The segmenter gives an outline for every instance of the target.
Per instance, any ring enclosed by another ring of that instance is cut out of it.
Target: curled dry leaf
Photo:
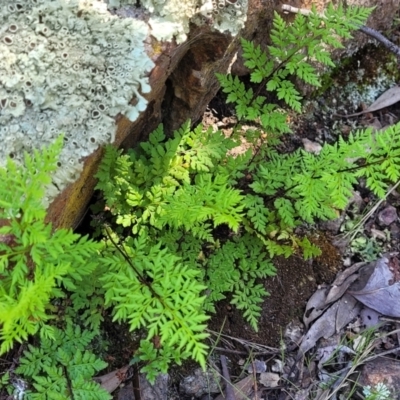
[[[343,296],[353,282],[358,279],[358,271],[367,263],[356,263],[354,265],[339,273],[333,283],[328,287],[322,287],[315,292],[308,301],[303,321],[307,327],[315,320],[322,315],[328,306]]]
[[[322,287],[316,291],[307,304],[304,321],[307,327],[312,324],[304,336],[299,348],[298,359],[316,345],[317,341],[322,338],[326,339],[337,333],[359,315],[363,305],[370,308],[370,313],[363,317],[377,322],[377,316],[373,311],[392,317],[400,317],[400,263],[396,257],[383,257],[377,261],[369,263],[358,263],[340,273],[330,287]]]
[[[113,371],[107,374],[97,377],[94,378],[95,381],[99,383],[101,387],[107,391],[109,393],[111,393],[118,388],[121,383],[126,379],[127,379],[127,375],[129,368],[129,366],[125,366],[121,368]]]
[[[315,346],[316,342],[322,337],[326,339],[338,332],[352,320],[356,317],[360,309],[360,307],[355,299],[349,295],[344,295],[341,299],[332,304],[322,316],[314,322],[310,329],[305,335],[299,349],[299,354],[304,354]]]
[[[321,315],[322,315],[326,308],[327,308],[326,303],[326,294],[329,289],[325,286],[324,286],[317,289],[310,298],[307,303],[306,308],[303,319],[304,324],[308,328],[311,323],[315,320]]]
[[[349,288],[348,293],[355,297],[359,301],[368,307],[390,317],[400,317],[400,271],[399,260],[395,257],[388,258],[384,256],[371,265],[368,265],[369,269],[365,271],[368,278],[364,286],[357,282]]]

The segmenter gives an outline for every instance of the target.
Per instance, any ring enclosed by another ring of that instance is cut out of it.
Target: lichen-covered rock
[[[149,11],[149,23],[152,29],[152,35],[159,40],[170,40],[174,37],[179,44],[186,40],[189,29],[190,22],[200,25],[206,23],[221,32],[228,32],[233,35],[238,34],[243,27],[246,20],[248,5],[248,0],[141,0],[140,5]],[[133,5],[137,4],[137,0],[107,0],[111,9],[118,8],[125,5]]]
[[[207,105],[219,88],[215,73],[224,73],[232,66],[232,72],[238,71],[232,63],[239,46],[236,33],[263,46],[267,45],[273,13],[280,10],[280,5],[284,0],[141,0],[59,0],[0,0],[0,164],[4,163],[5,156],[11,154],[18,159],[23,151],[46,144],[62,131],[66,138],[59,171],[54,178],[55,187],[50,188],[46,202],[54,198],[48,209],[48,219],[56,227],[76,226],[84,214],[95,185],[94,174],[101,157],[101,144],[112,142],[116,145],[133,146],[162,122],[169,133],[187,119],[199,120]],[[368,24],[377,29],[387,26],[394,16],[398,0],[387,0],[376,9]],[[378,0],[348,0],[349,5],[361,1],[369,6],[378,4]],[[307,8],[314,0],[298,0],[295,5]],[[151,88],[147,85],[146,71],[151,70],[149,81]],[[318,0],[317,5],[322,6],[330,0]],[[191,20],[189,39],[184,42]],[[159,41],[166,38],[175,39],[168,42]],[[80,173],[82,159],[85,167]],[[124,6],[119,9],[113,8],[118,4]],[[357,39],[355,48],[361,44]]]
[[[35,147],[40,147],[53,141],[60,133],[64,133],[65,145],[61,155],[59,168],[53,179],[54,185],[49,189],[45,203],[49,203],[69,182],[73,182],[81,171],[80,159],[91,154],[100,145],[114,141],[116,127],[114,117],[120,112],[133,122],[146,107],[147,103],[141,94],[151,91],[146,76],[154,64],[145,52],[144,41],[149,33],[149,27],[144,22],[132,19],[126,20],[111,15],[102,1],[94,0],[22,0],[15,2],[8,0],[0,0],[0,143],[0,163],[4,163],[7,155],[21,160],[24,151],[30,151]],[[136,103],[130,105],[132,98]]]

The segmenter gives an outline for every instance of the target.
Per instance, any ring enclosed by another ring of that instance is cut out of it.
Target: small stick
[[[225,388],[226,394],[226,400],[236,400],[236,397],[234,392],[233,385],[232,385],[229,373],[227,366],[226,356],[222,355],[221,354],[220,358],[222,370],[222,374],[224,379],[226,383],[226,390]]]
[[[379,32],[373,29],[366,26],[362,26],[358,29],[362,32],[372,37],[380,42],[400,59],[400,48],[384,36]]]
[[[308,16],[307,15],[311,14],[312,11],[311,10],[299,8],[285,4],[284,3],[281,7],[282,11],[284,11],[286,14],[290,12],[293,13],[295,13],[304,15]],[[324,15],[320,13],[318,13],[319,16],[324,17]]]

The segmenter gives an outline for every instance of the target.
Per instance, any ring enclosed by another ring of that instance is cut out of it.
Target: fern
[[[3,223],[0,229],[0,273],[2,277],[0,284],[0,335],[1,341],[0,354],[9,350],[15,341],[21,342],[40,330],[44,336],[53,336],[53,329],[47,324],[52,315],[49,309],[51,299],[64,296],[64,289],[72,291],[78,290],[76,284],[84,277],[94,272],[97,263],[89,259],[98,252],[99,245],[66,229],[61,229],[53,232],[50,224],[46,224],[44,220],[46,213],[42,202],[46,187],[51,184],[51,176],[56,167],[56,161],[61,150],[62,138],[60,137],[54,144],[40,152],[36,151],[33,156],[25,154],[23,166],[18,165],[14,160],[8,159],[4,168],[0,168],[0,219]]]
[[[246,132],[253,147],[241,156],[233,157],[229,152],[238,142],[237,133],[227,139],[221,132],[203,131],[201,124],[192,131],[189,121],[167,139],[160,125],[140,147],[123,153],[109,147],[97,175],[99,182],[97,188],[103,191],[105,203],[113,217],[109,225],[100,226],[104,234],[100,279],[107,306],[112,306],[115,321],[128,321],[132,330],[142,329],[147,333],[133,361],[145,363],[142,369],[154,381],[157,371],[166,371],[169,364],[191,357],[204,366],[207,353],[205,325],[209,313],[215,310],[215,302],[226,297],[239,309],[252,327],[256,329],[263,299],[267,294],[260,280],[277,273],[270,259],[278,255],[288,256],[297,251],[306,259],[319,255],[321,251],[306,237],[298,237],[294,231],[298,225],[331,218],[346,205],[354,184],[360,176],[365,176],[373,191],[381,196],[387,182],[399,178],[399,159],[396,135],[400,127],[388,132],[388,136],[374,141],[369,131],[359,132],[332,145],[325,145],[318,157],[300,150],[288,155],[279,154],[276,147],[282,134],[290,131],[283,103],[296,112],[301,111],[301,96],[294,83],[296,77],[313,86],[321,86],[316,66],[334,66],[328,49],[342,46],[339,37],[346,38],[369,16],[369,9],[329,7],[324,16],[317,15],[314,9],[309,17],[300,15],[288,26],[277,13],[274,19],[270,45],[266,52],[251,42],[242,39],[243,54],[246,66],[251,69],[251,81],[260,85],[257,90],[247,88],[237,77],[217,75],[223,90],[227,95],[227,102],[234,102],[238,119],[254,121],[257,127]],[[280,104],[268,104],[260,92],[264,88],[274,93]]]
[[[318,63],[330,67],[334,66],[328,47],[339,48],[343,47],[338,38],[351,38],[351,31],[357,29],[366,21],[372,9],[352,7],[346,7],[346,11],[341,5],[335,9],[331,4],[323,16],[318,15],[314,8],[309,16],[298,14],[292,24],[287,24],[276,11],[270,36],[272,43],[265,52],[253,43],[244,39],[241,40],[243,51],[244,64],[251,70],[251,82],[259,84],[259,88],[255,93],[252,88],[246,89],[244,84],[236,77],[229,75],[217,74],[222,89],[227,95],[227,103],[235,103],[236,113],[239,119],[252,121],[259,118],[264,130],[279,133],[291,132],[286,120],[286,113],[274,104],[265,104],[265,97],[257,94],[263,86],[267,91],[276,93],[277,98],[283,101],[292,109],[297,112],[301,111],[301,95],[289,78],[295,76],[312,86],[319,87],[321,82],[314,64]]]
[[[276,273],[270,259],[278,255],[288,256],[295,252],[301,253],[305,259],[319,255],[320,251],[308,238],[296,236],[294,229],[297,225],[336,217],[337,209],[345,207],[354,184],[359,176],[366,176],[368,180],[380,175],[386,182],[398,176],[393,169],[397,162],[399,127],[387,131],[383,140],[379,137],[374,141],[370,131],[360,131],[331,145],[325,145],[318,156],[299,150],[289,155],[282,155],[271,149],[263,153],[267,158],[251,168],[249,152],[237,158],[228,155],[233,143],[217,132],[218,151],[206,151],[212,162],[197,163],[196,156],[202,152],[193,153],[191,147],[180,147],[179,156],[168,155],[169,160],[179,159],[190,173],[179,181],[171,186],[170,167],[164,169],[161,179],[154,184],[139,176],[136,190],[145,194],[149,201],[146,206],[130,203],[125,193],[132,190],[124,183],[119,186],[121,205],[128,219],[132,220],[141,213],[141,229],[128,234],[118,230],[120,219],[118,202],[112,205],[117,224],[114,232],[110,227],[103,227],[107,238],[104,242],[101,280],[106,305],[114,307],[114,320],[128,321],[132,330],[146,329],[147,336],[136,356],[138,360],[149,362],[142,368],[152,377],[174,359],[192,358],[204,365],[207,352],[204,330],[208,312],[213,312],[215,302],[229,295],[232,303],[240,310],[253,328],[257,330],[257,320],[260,315],[262,298],[268,295],[259,280]],[[176,137],[162,141],[162,132],[159,128],[152,140],[157,143],[159,156],[162,160],[171,148],[178,149],[184,138],[190,138],[191,143],[202,143],[201,128],[189,132],[186,127],[175,133]],[[114,164],[127,163],[119,169],[128,177],[135,168],[131,157],[140,160],[140,171],[153,171],[152,162],[162,165],[144,142],[147,157],[142,153],[133,151],[130,158],[122,154]],[[251,170],[251,178],[243,192],[238,187],[247,170]],[[100,182],[124,182],[113,175],[100,176]],[[218,229],[226,229],[229,233],[221,244]],[[160,342],[160,347],[150,346],[153,341]],[[210,149],[206,140],[203,149]],[[382,165],[392,166],[385,170]]]
[[[338,36],[346,38],[368,17],[369,10],[330,7],[324,15],[299,16],[288,26],[277,13],[274,19],[271,43],[266,52],[252,43],[242,40],[246,66],[252,70],[251,81],[260,85],[256,90],[248,89],[237,77],[218,75],[228,102],[235,102],[238,119],[255,121],[256,128],[246,131],[253,148],[234,158],[229,151],[238,144],[237,133],[228,138],[220,131],[205,130],[200,125],[193,129],[186,123],[168,139],[160,125],[139,148],[124,153],[108,146],[97,175],[99,189],[112,216],[109,225],[100,225],[104,237],[98,244],[67,230],[55,230],[44,222],[45,210],[41,203],[46,185],[51,184],[51,178],[61,146],[61,139],[49,148],[25,158],[25,168],[18,166],[10,159],[0,173],[0,219],[7,222],[0,228],[0,332],[3,352],[11,348],[15,341],[23,341],[31,334],[40,333],[40,347],[28,346],[17,372],[33,381],[27,398],[38,399],[102,399],[111,398],[91,378],[106,365],[87,349],[98,330],[104,308],[111,307],[114,321],[126,321],[132,330],[140,330],[144,335],[133,361],[139,363],[150,380],[154,381],[158,372],[166,372],[170,363],[192,358],[204,366],[207,358],[206,323],[218,300],[228,297],[255,330],[262,310],[261,303],[268,294],[261,281],[276,273],[271,259],[278,255],[288,256],[295,251],[307,259],[319,255],[319,249],[306,237],[298,237],[295,232],[297,225],[335,217],[338,209],[344,209],[357,178],[364,177],[373,192],[382,197],[389,183],[400,179],[399,124],[374,137],[370,131],[360,131],[332,145],[325,145],[318,156],[300,150],[283,156],[276,149],[280,136],[290,131],[283,102],[296,111],[301,111],[301,97],[291,77],[298,77],[309,85],[320,86],[316,65],[333,66],[328,47],[341,47]],[[55,315],[52,299],[57,299],[67,328],[62,331],[49,322]],[[279,104],[268,104],[264,96],[259,95],[261,88],[274,92]],[[91,330],[83,330],[75,325],[76,321]]]
[[[160,219],[161,224],[169,223],[176,228],[183,226],[187,231],[193,230],[194,226],[204,225],[203,223],[209,220],[214,221],[214,227],[223,224],[228,225],[230,229],[237,231],[241,220],[242,205],[240,205],[242,198],[240,191],[227,187],[225,177],[217,174],[214,178],[208,174],[202,174],[197,176],[193,185],[185,185],[172,196],[167,198],[168,203],[165,207],[164,212]],[[202,235],[202,238],[212,242],[213,240],[210,228],[207,231],[202,232],[196,232],[195,236]]]
[[[94,336],[94,332],[82,331],[79,327],[68,324],[65,331],[53,327],[54,335],[53,339],[42,338],[40,347],[29,345],[20,360],[20,364],[16,372],[33,381],[33,388],[27,392],[26,399],[63,399],[108,400],[112,397],[94,381],[92,381],[93,375],[108,366],[87,349]]]
[[[244,316],[255,330],[257,330],[257,320],[260,314],[261,308],[259,305],[268,293],[261,285],[254,283],[256,279],[275,275],[276,271],[269,259],[262,242],[247,234],[227,242],[213,254],[209,256],[205,264],[206,274],[204,278],[209,292],[206,303],[204,307],[210,311],[214,311],[214,302],[225,298],[225,293],[233,293],[233,297],[232,304],[236,304],[239,309],[244,310]]]
[[[116,250],[103,259],[110,271],[102,279],[105,290],[106,304],[113,304],[115,312],[114,319],[122,321],[128,320],[132,330],[143,327],[148,330],[147,341],[159,336],[163,346],[178,349],[185,348],[190,351],[191,356],[203,366],[205,365],[206,347],[201,341],[207,336],[204,332],[204,323],[208,318],[204,313],[202,307],[204,299],[201,293],[206,287],[198,282],[199,271],[181,264],[179,258],[170,253],[159,245],[149,246],[147,238],[143,235],[135,240],[128,240],[129,247],[124,245],[126,256]]]

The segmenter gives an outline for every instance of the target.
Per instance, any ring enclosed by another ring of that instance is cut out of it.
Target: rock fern
[[[374,139],[370,131],[360,131],[332,145],[325,145],[319,156],[300,150],[283,156],[276,149],[281,134],[290,131],[285,111],[277,104],[269,104],[259,93],[263,86],[295,111],[301,111],[301,97],[292,78],[296,77],[313,86],[320,86],[317,65],[333,66],[329,49],[343,47],[338,37],[349,38],[351,32],[364,22],[370,11],[366,9],[329,7],[323,17],[314,12],[308,17],[300,15],[289,26],[276,14],[271,38],[272,44],[265,52],[250,42],[242,41],[246,66],[252,70],[251,81],[260,85],[258,90],[248,89],[237,77],[218,75],[228,102],[235,102],[238,119],[255,121],[262,129],[248,130],[247,140],[253,144],[253,149],[238,157],[231,156],[229,151],[238,144],[234,138],[227,138],[220,132],[204,131],[201,125],[192,130],[188,122],[170,138],[166,138],[161,126],[151,134],[148,142],[123,154],[109,146],[97,176],[104,198],[106,209],[111,211],[112,228],[103,226],[109,238],[105,243],[104,259],[115,276],[105,278],[106,302],[115,306],[114,319],[130,321],[132,329],[147,328],[147,340],[142,343],[135,360],[147,360],[146,371],[152,375],[158,362],[164,370],[171,359],[181,360],[189,355],[204,365],[206,348],[198,345],[198,341],[205,338],[204,325],[208,313],[214,311],[215,302],[228,296],[255,330],[261,310],[261,303],[267,294],[261,280],[276,273],[271,259],[277,255],[290,256],[294,251],[307,258],[320,254],[319,249],[306,237],[299,237],[294,232],[298,225],[336,217],[338,209],[344,208],[359,177],[364,176],[375,194],[382,196],[387,185],[398,178],[398,136],[400,126],[393,127]]]
[[[321,85],[317,67],[325,66],[330,67],[334,66],[331,56],[332,49],[344,47],[339,38],[351,39],[351,32],[364,24],[372,9],[355,7],[334,7],[330,4],[322,17],[314,8],[309,16],[298,14],[293,23],[287,24],[279,14],[275,12],[270,38],[272,43],[265,51],[250,41],[242,39],[242,43],[244,63],[250,70],[251,82],[258,84],[258,89],[247,88],[236,76],[217,74],[223,90],[227,95],[227,102],[235,104],[236,111],[238,118],[242,120],[259,121],[264,130],[272,132],[276,135],[291,131],[286,121],[286,113],[276,104],[266,102],[266,97],[258,94],[264,88],[269,92],[275,93],[276,97],[296,112],[301,112],[301,104],[302,96],[293,82],[293,77],[297,77],[308,85],[317,87]]]
[[[61,150],[62,137],[56,143],[40,152],[36,151],[33,155],[25,154],[24,165],[19,165],[9,158],[5,166],[0,169],[0,283],[0,338],[1,342],[0,353],[8,351],[16,340],[20,342],[39,331],[45,337],[53,337],[53,328],[48,323],[52,316],[50,303],[52,299],[65,297],[64,290],[79,293],[79,282],[95,270],[96,262],[91,258],[97,254],[99,245],[66,229],[53,230],[51,225],[45,222],[46,211],[42,202],[44,197],[46,187],[51,184],[51,177],[56,168],[58,156]]]
[[[92,379],[95,374],[106,367],[107,363],[101,360],[88,350],[95,335],[93,332],[83,330],[68,324],[65,330],[53,328],[53,339],[42,338],[39,346],[28,345],[27,349],[19,361],[19,366],[15,372],[32,381],[32,387],[26,393],[25,398],[29,400],[46,400],[50,399],[71,400],[77,399],[94,400],[108,400],[113,398]]]

